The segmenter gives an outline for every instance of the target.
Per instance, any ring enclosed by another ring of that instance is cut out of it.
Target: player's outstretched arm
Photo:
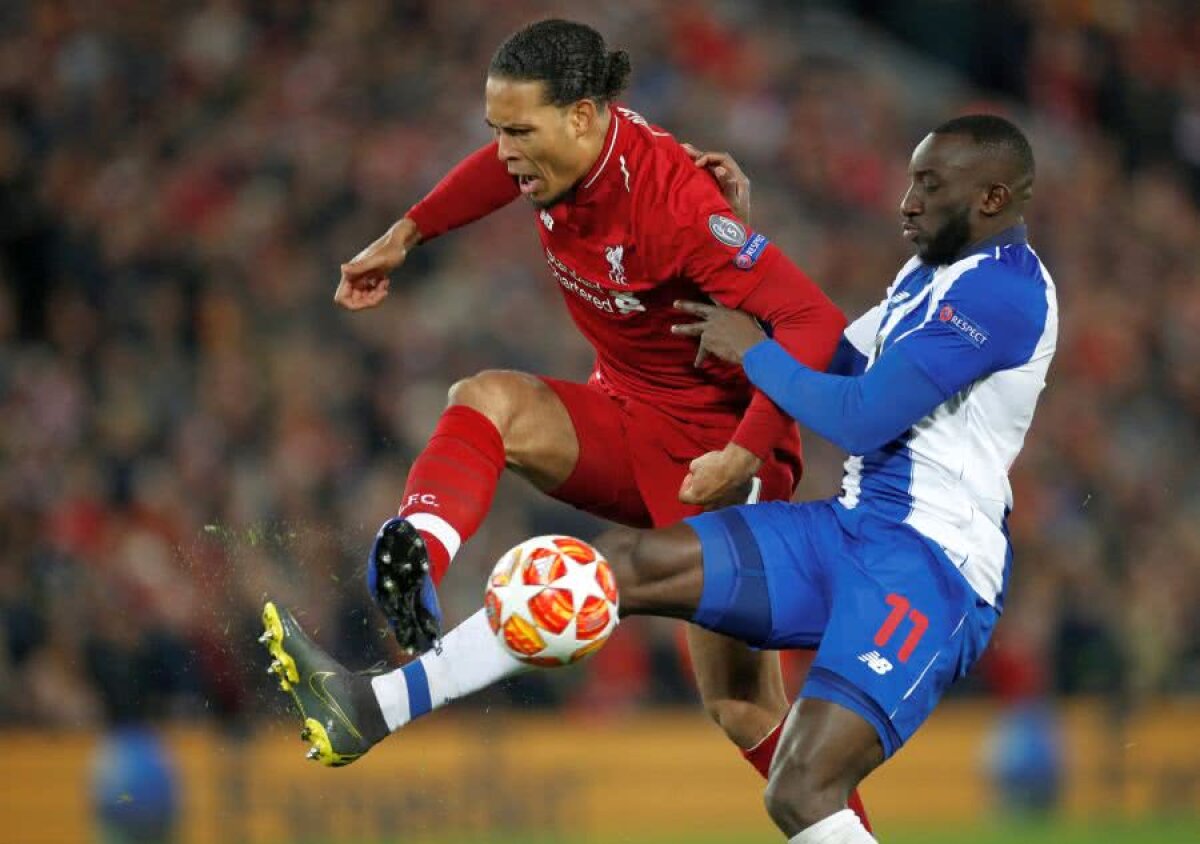
[[[519,196],[519,188],[497,156],[496,143],[491,143],[468,156],[453,168],[426,197],[415,205],[383,235],[341,267],[341,275],[334,297],[334,302],[350,310],[361,310],[378,305],[388,295],[391,273],[404,262],[409,251],[419,243],[468,224],[505,206]]]
[[[703,321],[673,328],[675,333],[699,337],[702,347],[718,358],[741,363],[753,384],[799,422],[853,454],[864,454],[883,446],[930,414],[938,405],[994,371],[1026,362],[1038,346],[1044,327],[1045,299],[1041,288],[993,266],[984,265],[962,275],[952,292],[938,304],[956,320],[932,319],[894,344],[867,369],[852,375],[827,374],[825,364],[815,365],[773,339],[768,341],[746,314],[712,305],[689,303],[682,309]],[[976,324],[987,325],[992,333],[980,340]]]
[[[463,159],[419,202],[404,215],[414,222],[420,233],[421,240],[426,241],[475,221],[504,207],[521,195],[516,181],[499,158],[497,143],[493,141]]]
[[[373,242],[347,263],[341,265],[339,282],[334,295],[335,303],[349,310],[355,311],[375,307],[387,296],[390,284],[390,273],[403,263],[409,250],[420,242],[420,233],[411,219],[405,217],[395,223],[380,237]]]
[[[698,337],[704,349],[722,360],[742,364],[753,382],[788,414],[852,454],[861,454],[881,446],[925,416],[948,397],[903,355],[895,354],[882,359],[867,374],[845,377],[822,373],[802,364],[779,344],[768,340],[756,321],[744,312],[702,303],[680,302],[677,307],[702,321],[674,326],[673,333]]]

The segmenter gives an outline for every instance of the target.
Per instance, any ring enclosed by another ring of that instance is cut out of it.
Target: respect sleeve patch
[[[734,258],[734,265],[741,270],[749,270],[755,265],[769,244],[769,240],[763,234],[754,234],[742,247]]]
[[[979,325],[964,314],[949,304],[944,304],[939,311],[938,320],[956,329],[961,333],[974,345],[978,348],[982,348],[989,339],[989,335]]]

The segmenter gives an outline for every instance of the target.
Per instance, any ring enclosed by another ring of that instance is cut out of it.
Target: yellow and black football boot
[[[258,641],[266,646],[272,658],[268,671],[279,679],[281,688],[290,694],[304,723],[300,738],[312,743],[307,757],[332,767],[347,765],[356,760],[387,735],[389,731],[371,685],[371,675],[351,671],[337,662],[306,635],[290,612],[268,601],[263,610],[264,632]]]

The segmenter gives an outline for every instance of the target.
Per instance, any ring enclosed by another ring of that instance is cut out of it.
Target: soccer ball
[[[544,667],[556,667],[577,662],[600,648],[618,623],[618,598],[615,579],[608,563],[594,547],[578,539],[558,534],[529,538],[500,557],[489,578],[485,594],[485,607],[490,627],[500,643],[516,658],[528,664]]]

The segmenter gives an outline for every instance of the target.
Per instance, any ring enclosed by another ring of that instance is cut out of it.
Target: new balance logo
[[[880,675],[884,675],[894,667],[891,662],[877,651],[873,651],[862,654],[858,657],[859,661],[865,663],[871,670]]]
[[[544,208],[540,213],[540,219],[542,223],[548,231],[552,231],[554,227],[554,219]]]

